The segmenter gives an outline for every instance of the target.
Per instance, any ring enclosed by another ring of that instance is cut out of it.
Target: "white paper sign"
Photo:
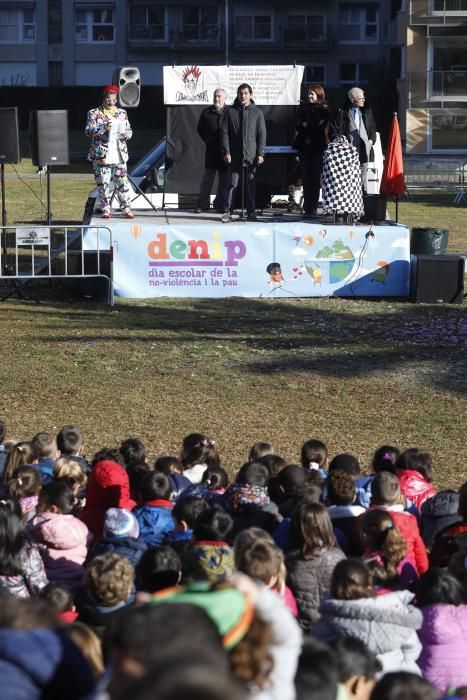
[[[47,227],[16,227],[16,245],[19,246],[44,245],[49,245],[50,241],[50,229]]]
[[[304,67],[299,65],[213,66],[186,65],[184,66],[165,66],[163,70],[164,84],[164,103],[170,105],[193,104],[212,104],[214,90],[218,88],[226,89],[226,104],[233,104],[236,96],[238,86],[243,83],[247,83],[252,87],[254,100],[257,105],[298,105],[300,98],[300,87],[303,77]]]

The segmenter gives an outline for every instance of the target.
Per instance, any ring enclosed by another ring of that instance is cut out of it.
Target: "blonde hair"
[[[54,474],[56,479],[69,479],[81,488],[85,487],[87,480],[87,478],[80,465],[77,461],[66,458],[61,458],[56,461],[54,468]]]
[[[62,630],[75,644],[80,650],[85,658],[88,662],[94,677],[97,681],[104,671],[104,663],[101,642],[95,632],[82,622],[76,621],[63,626]]]

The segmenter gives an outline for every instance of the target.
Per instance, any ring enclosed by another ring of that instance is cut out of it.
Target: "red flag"
[[[403,161],[402,150],[399,126],[397,114],[394,114],[391,126],[382,177],[380,187],[380,193],[389,196],[397,196],[404,195],[406,190],[404,180]]]

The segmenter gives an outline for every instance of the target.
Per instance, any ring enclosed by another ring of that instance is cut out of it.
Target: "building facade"
[[[399,0],[327,0],[255,0],[251,1],[215,0],[57,0],[0,0],[0,85],[48,86],[101,85],[110,81],[115,66],[132,65],[139,67],[143,86],[162,84],[162,66],[176,64],[304,64],[306,82],[319,82],[331,87],[364,85],[393,70],[396,35],[395,16]]]
[[[401,126],[405,136],[407,154],[467,154],[467,0],[406,0],[398,18],[398,38],[402,51],[402,76],[398,83],[400,106]]]

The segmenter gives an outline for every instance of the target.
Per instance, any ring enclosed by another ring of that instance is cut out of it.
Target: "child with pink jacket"
[[[71,488],[64,481],[53,481],[43,487],[40,493],[37,513],[28,526],[28,536],[39,547],[49,581],[63,583],[73,589],[77,587],[81,580],[84,572],[84,563],[92,538],[86,525],[80,520],[71,514],[74,503],[74,498]]]

